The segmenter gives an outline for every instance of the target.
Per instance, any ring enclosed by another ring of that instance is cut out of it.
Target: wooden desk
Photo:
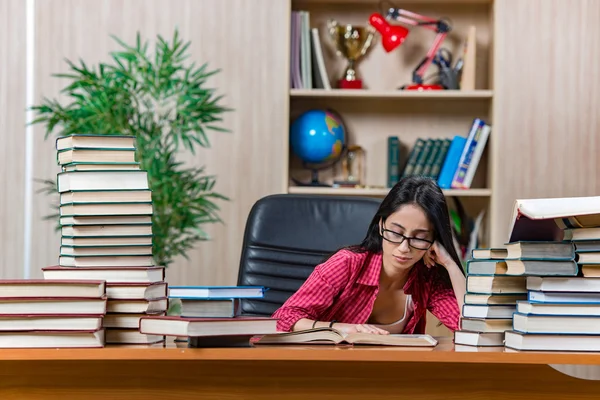
[[[334,347],[330,346],[233,348],[229,349],[190,349],[173,345],[145,347],[109,347],[102,349],[0,349],[0,399],[62,399],[143,400],[164,399],[259,399],[263,400],[300,399],[412,399],[442,399],[446,400],[481,399],[524,400],[545,399],[600,399],[600,382],[572,378],[553,369],[547,364],[577,364],[600,365],[600,354],[538,353],[505,352],[501,349],[458,352],[448,339],[443,339],[435,349],[410,349],[371,347]]]

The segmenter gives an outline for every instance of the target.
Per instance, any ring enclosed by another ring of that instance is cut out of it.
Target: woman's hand
[[[427,267],[432,267],[436,264],[442,265],[443,267],[447,268],[455,263],[451,257],[446,250],[439,242],[435,241],[431,248],[426,252],[423,258],[424,262]]]
[[[346,334],[351,333],[367,333],[383,335],[387,335],[390,333],[373,325],[363,324],[353,324],[339,323],[335,323],[332,327],[334,329],[342,332]]]

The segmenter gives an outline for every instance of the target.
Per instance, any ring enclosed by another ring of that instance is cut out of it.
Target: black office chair
[[[246,225],[241,256],[238,280],[238,285],[257,285],[269,288],[263,299],[243,299],[242,304],[242,315],[269,316],[287,300],[304,282],[316,266],[332,253],[342,247],[360,243],[366,234],[368,226],[380,205],[380,199],[355,197],[279,194],[265,197],[257,201],[251,210]]]

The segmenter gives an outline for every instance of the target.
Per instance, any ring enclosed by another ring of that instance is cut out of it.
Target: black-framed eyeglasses
[[[411,237],[406,236],[400,233],[385,229],[382,228],[382,238],[389,242],[399,245],[403,243],[406,240],[408,240],[408,245],[413,248],[419,250],[428,250],[432,246],[434,242],[426,239]]]

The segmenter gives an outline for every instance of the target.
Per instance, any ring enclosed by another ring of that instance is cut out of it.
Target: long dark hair
[[[363,252],[380,253],[382,249],[382,238],[380,232],[380,220],[385,220],[402,206],[408,204],[414,204],[421,207],[434,227],[434,239],[445,248],[454,261],[464,274],[459,257],[454,246],[449,214],[445,196],[435,181],[429,178],[418,176],[409,176],[403,178],[395,184],[381,203],[369,226],[366,236],[360,244],[348,248],[355,252]],[[444,268],[437,268],[440,272],[442,280],[450,284],[449,276]]]

